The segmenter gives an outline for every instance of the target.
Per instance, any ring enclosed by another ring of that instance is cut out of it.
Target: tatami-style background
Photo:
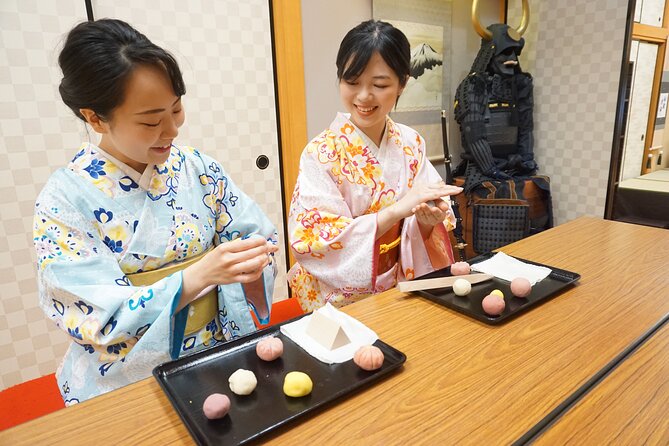
[[[35,198],[51,172],[67,164],[83,140],[98,141],[93,131],[88,135],[83,125],[61,102],[57,89],[61,76],[57,64],[57,57],[64,35],[74,24],[86,20],[85,0],[0,0],[0,389],[54,372],[67,347],[68,338],[49,321],[38,306],[35,260],[32,244],[32,217]],[[218,159],[241,189],[257,201],[277,227],[283,241],[283,226],[269,12],[268,0],[218,0],[164,1],[138,0],[127,2],[93,0],[95,18],[109,17],[120,18],[131,23],[156,43],[172,51],[181,65],[187,86],[185,99],[186,121],[176,142],[194,146]],[[287,297],[285,257],[277,256],[280,260],[275,299]],[[255,166],[255,159],[262,153],[270,159],[270,167],[262,171]]]

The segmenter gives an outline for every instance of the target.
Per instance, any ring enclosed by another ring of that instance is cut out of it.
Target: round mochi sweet
[[[283,343],[280,339],[276,337],[271,336],[261,339],[256,345],[256,352],[259,358],[264,361],[272,361],[280,357],[283,353],[284,348]]]
[[[496,295],[502,298],[502,299],[504,298],[504,294],[501,290],[497,289],[494,289],[490,294]]]
[[[306,373],[298,371],[294,371],[287,373],[284,379],[283,390],[285,394],[290,397],[301,397],[310,394],[313,388],[313,383],[310,377]]]
[[[454,263],[450,266],[450,271],[452,275],[463,275],[470,274],[471,270],[471,269],[470,265],[466,262],[462,261]]]
[[[208,396],[205,400],[203,406],[203,411],[206,417],[211,420],[216,419],[223,418],[229,411],[231,404],[229,397],[226,395],[218,393],[215,393]]]
[[[257,385],[257,380],[255,374],[251,371],[243,369],[237,369],[229,378],[229,386],[232,392],[238,395],[248,395],[253,392],[253,391]]]
[[[532,286],[528,279],[521,277],[517,277],[512,280],[510,286],[512,294],[517,297],[522,298],[526,297],[530,294]]]
[[[367,345],[359,348],[355,353],[353,359],[354,363],[363,370],[370,371],[378,369],[383,365],[384,359],[384,354],[378,347],[371,345]]]
[[[464,296],[468,295],[471,291],[472,287],[470,282],[465,279],[460,278],[455,280],[453,284],[453,292],[458,296]]]
[[[493,316],[498,316],[504,311],[505,307],[505,303],[504,299],[499,296],[495,294],[489,294],[483,299],[482,304],[483,309],[486,314]]]

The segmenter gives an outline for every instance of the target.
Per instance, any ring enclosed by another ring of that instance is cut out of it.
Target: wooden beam
[[[634,23],[633,28],[632,34],[632,38],[636,40],[641,40],[658,43],[665,43],[669,34],[669,29],[652,26],[638,23]]]
[[[301,0],[272,0],[272,5],[276,71],[276,78],[280,131],[280,148],[282,180],[284,203],[284,222],[289,215],[290,203],[298,172],[300,155],[307,142],[306,109],[301,17]],[[293,264],[294,260],[286,242],[289,266]],[[286,240],[289,235],[285,234]]]

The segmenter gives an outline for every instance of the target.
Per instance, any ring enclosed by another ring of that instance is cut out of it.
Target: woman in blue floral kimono
[[[195,149],[173,144],[185,117],[181,99],[186,90],[176,59],[124,22],[112,19],[78,24],[69,34],[58,60],[64,75],[59,88],[64,103],[102,137],[98,145],[84,143],[67,167],[54,172],[37,199],[34,223],[34,242],[38,258],[38,277],[41,308],[73,340],[56,375],[66,404],[79,402],[149,376],[155,365],[255,330],[249,307],[264,321],[268,319],[275,274],[276,229],[254,202],[236,187],[218,162]]]

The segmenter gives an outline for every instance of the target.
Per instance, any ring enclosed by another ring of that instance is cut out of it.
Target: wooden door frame
[[[639,40],[658,45],[658,52],[656,58],[656,62],[651,93],[650,105],[643,153],[641,175],[649,173],[651,169],[646,167],[646,163],[647,159],[651,153],[652,141],[653,143],[657,111],[657,107],[659,99],[665,57],[666,45],[666,38],[662,43],[645,40]]]
[[[629,0],[625,28],[625,36],[623,44],[620,74],[618,85],[617,103],[616,108],[610,160],[605,203],[604,218],[611,220],[613,217],[613,209],[620,176],[620,168],[622,155],[624,147],[621,143],[621,138],[622,130],[627,128],[624,116],[627,80],[628,78],[630,51],[633,31],[635,8],[636,0]]]
[[[291,198],[299,170],[299,160],[303,149],[307,142],[306,107],[302,37],[301,6],[300,0],[270,0],[270,7],[275,76],[275,87],[277,122],[279,140],[280,168],[282,194],[284,214],[284,248],[287,254],[286,258],[289,268],[294,262],[288,239],[287,219],[289,214]]]
[[[651,153],[652,142],[653,143],[658,104],[664,68],[665,56],[667,45],[667,39],[669,35],[669,0],[665,4],[662,27],[657,27],[638,23],[634,23],[632,34],[632,39],[646,42],[658,45],[658,53],[656,58],[656,62],[651,95],[650,107],[643,153],[641,175],[650,172],[651,168],[646,168],[647,160]]]
[[[604,215],[604,219],[612,219],[615,196],[620,178],[620,167],[622,155],[624,148],[620,143],[621,129],[626,127],[623,121],[623,112],[629,60],[631,41],[637,40],[659,44],[651,97],[650,112],[647,126],[642,164],[642,172],[645,171],[645,163],[653,138],[657,104],[661,83],[667,39],[669,35],[669,0],[665,1],[665,4],[662,27],[657,27],[634,22],[634,12],[636,0],[629,0],[628,6],[621,72],[619,80],[618,95],[614,132],[610,162],[610,166]]]

